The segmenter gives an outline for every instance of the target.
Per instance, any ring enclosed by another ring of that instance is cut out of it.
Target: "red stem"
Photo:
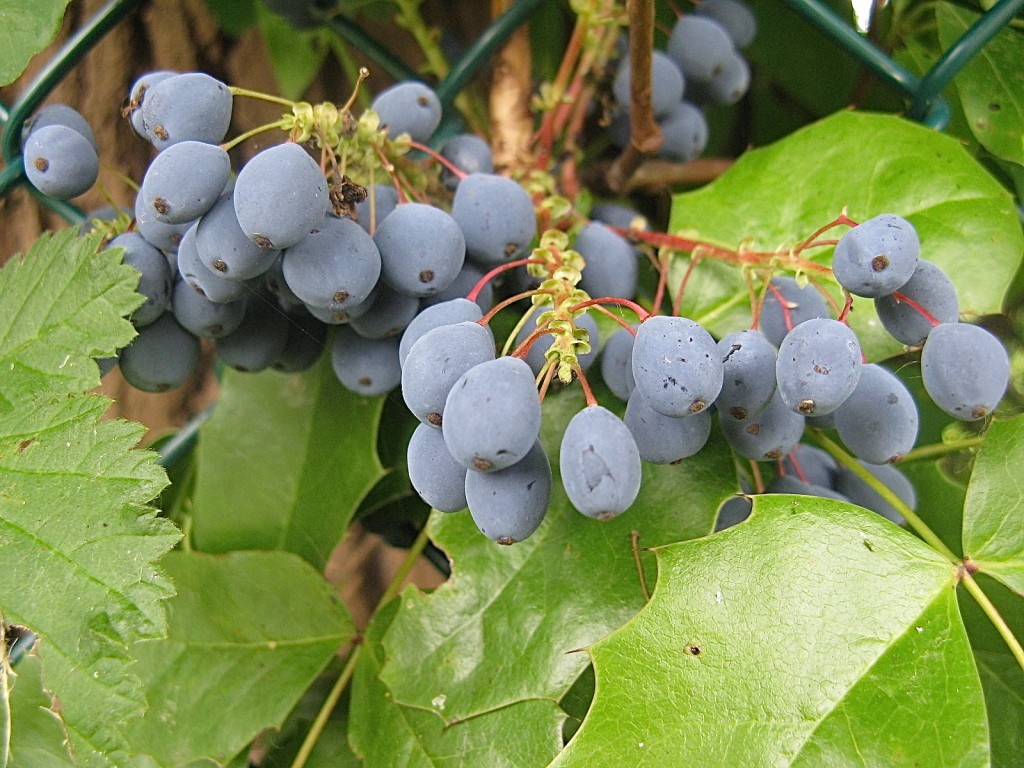
[[[384,169],[389,175],[396,190],[399,203],[408,203],[408,198],[405,192],[393,165],[379,147],[374,147],[375,152],[382,163]]]
[[[613,304],[625,307],[636,313],[641,323],[647,320],[652,314],[636,303],[627,299],[615,297],[602,297],[586,301],[575,305],[569,308],[570,313],[586,307],[607,304]]]
[[[817,237],[827,231],[839,225],[857,226],[857,223],[850,219],[843,212],[835,219],[817,230],[808,237],[795,249],[794,253],[798,254],[807,248],[811,247]]]
[[[810,484],[806,474],[796,456],[796,450],[787,455],[800,480],[806,484]],[[782,463],[780,459],[780,470],[782,466]]]
[[[573,366],[574,372],[579,380],[585,395],[587,406],[597,406],[598,402],[594,396],[588,381],[582,368],[579,364]]]
[[[615,321],[628,331],[635,337],[637,331],[633,326],[624,319],[613,313],[606,308],[598,304],[593,305],[595,309],[601,312]]]
[[[653,302],[653,307],[655,311],[660,311],[667,285],[667,276],[669,268],[670,255],[666,252],[656,265],[659,275],[656,292]]]
[[[766,266],[779,259],[780,253],[774,253],[746,251],[740,252],[703,242],[688,239],[680,236],[641,230],[609,227],[614,231],[633,242],[639,241],[679,251],[691,252],[698,248],[703,250],[703,257],[710,257],[741,265]],[[792,256],[786,263],[790,266],[808,272],[831,274],[831,268],[827,266]]]
[[[919,313],[930,323],[933,328],[941,324],[938,320],[921,305],[904,294],[897,291],[890,294],[897,302],[906,303]]]
[[[542,291],[534,289],[507,298],[493,307],[477,322],[483,326],[487,325],[494,316],[503,309],[520,300],[526,298],[542,293],[553,294],[551,291]]]
[[[469,175],[446,158],[428,146],[416,141],[412,140],[408,144],[413,148],[423,152],[441,164],[461,181]]]
[[[520,259],[499,266],[494,268],[485,274],[474,286],[471,291],[467,294],[466,298],[471,301],[475,301],[487,283],[501,273],[523,265],[534,264],[545,264],[545,260],[535,259]]]
[[[848,292],[844,291],[845,295],[845,301],[844,306],[837,319],[841,323],[848,325],[848,317],[853,305],[853,296]]]
[[[551,381],[554,375],[556,367],[553,363],[547,366],[547,371],[542,382],[539,392],[539,398],[542,404]]]
[[[765,492],[765,487],[758,463],[752,460],[750,462],[751,473],[754,480],[754,488],[756,493],[761,494]]]
[[[785,326],[788,332],[793,331],[793,324],[789,305],[780,291],[773,285],[769,281],[766,285],[768,290],[772,292],[781,307]]]
[[[677,292],[673,305],[673,316],[679,316],[681,303],[685,289],[698,261],[701,258],[695,252],[691,254],[691,259]]]
[[[554,335],[558,330],[548,327],[542,328],[538,328],[534,331],[521,343],[514,349],[510,356],[520,358],[525,358],[533,345],[542,335]]]
[[[572,115],[580,93],[584,85],[582,80],[576,80],[570,84],[566,94],[566,101],[556,110],[552,123],[552,130],[555,135],[562,134]]]
[[[826,289],[822,284],[812,277],[808,276],[809,282],[814,285],[819,292],[825,299],[836,313],[840,314],[842,310],[831,294]]]
[[[588,25],[583,22],[582,17],[578,17],[572,34],[562,58],[559,69],[551,85],[551,92],[561,98],[564,93],[572,75],[573,70],[581,54]],[[540,127],[535,135],[535,140],[540,146],[538,161],[545,168],[554,146],[555,134],[553,126],[556,110],[549,110],[544,116]]]

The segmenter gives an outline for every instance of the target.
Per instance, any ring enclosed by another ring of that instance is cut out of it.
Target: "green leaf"
[[[1020,594],[1024,594],[1024,499],[1021,494],[1020,469],[1024,456],[1024,416],[1005,422],[993,422],[986,433],[985,440],[977,456],[968,489],[964,508],[963,539],[965,554],[982,570],[998,579]]]
[[[165,630],[164,599],[173,592],[170,583],[154,564],[180,538],[177,529],[145,506],[167,482],[152,453],[134,449],[144,429],[122,421],[100,421],[110,401],[96,396],[45,398],[0,416],[0,592],[5,621],[28,626],[38,635],[46,688],[58,698],[74,752],[83,765],[103,762],[123,749],[122,725],[143,712],[145,703],[137,677],[131,672],[127,646],[140,639],[161,636]]]
[[[52,702],[43,689],[42,665],[38,657],[27,655],[19,661],[14,676],[14,684],[10,694],[12,720],[14,724],[11,742],[11,765],[38,768],[69,768],[75,764],[68,751],[66,742],[67,736],[60,718],[51,710]]]
[[[338,649],[354,638],[354,624],[333,588],[303,560],[288,552],[237,552],[222,556],[178,552],[169,554],[162,563],[178,587],[178,595],[169,602],[169,631],[166,639],[138,643],[132,648],[151,708],[146,717],[133,722],[129,735],[136,750],[154,758],[160,766],[179,766],[204,757],[222,761],[239,751],[263,728],[278,727]]]
[[[433,712],[399,704],[379,677],[386,655],[381,639],[395,615],[394,602],[378,612],[368,628],[353,680],[349,736],[353,749],[367,768],[421,767],[456,768],[463,766],[486,766],[490,768],[517,768],[547,765],[561,747],[561,728],[565,715],[552,700],[526,700],[450,724]]]
[[[257,0],[207,0],[207,5],[215,19],[219,28],[230,35],[237,38],[242,36],[248,29],[257,23]]]
[[[954,552],[962,552],[963,548],[961,543],[962,515],[965,496],[965,488],[954,483],[942,472],[937,461],[921,461],[898,465],[898,468],[906,475],[913,485],[917,498],[916,512],[928,526]]]
[[[785,5],[781,6],[771,0],[755,0],[749,5],[760,22],[756,37],[744,54],[750,61],[754,75],[746,100],[752,113],[749,123],[743,127],[755,145],[773,141],[798,129],[808,122],[846,107],[849,103],[858,71],[857,63],[803,17]],[[827,0],[824,4],[849,23],[853,21],[851,4],[846,0]],[[793,45],[793,40],[800,40],[800,45]]]
[[[101,236],[77,238],[72,228],[53,235],[43,234],[25,257],[12,259],[0,272],[0,391],[0,414],[51,393],[80,392],[99,385],[99,370],[92,357],[108,357],[134,337],[134,330],[125,317],[144,301],[135,291],[140,276],[137,270],[122,264],[122,248],[97,251]]]
[[[258,5],[257,16],[269,56],[271,65],[281,96],[293,100],[300,100],[320,69],[329,49],[319,32],[298,30],[293,27],[281,17]]]
[[[583,721],[592,703],[595,691],[595,679],[593,665],[588,666],[558,703],[567,716],[563,729],[563,740],[567,743],[575,735]]]
[[[790,248],[835,218],[845,206],[850,217],[858,222],[888,211],[909,218],[921,238],[922,256],[944,269],[958,289],[961,312],[971,315],[998,311],[1024,250],[1020,221],[1009,193],[953,139],[896,116],[843,112],[813,124],[768,147],[748,152],[716,181],[697,191],[674,196],[670,228],[672,232],[686,231],[706,241],[763,252]],[[681,314],[698,321],[718,336],[750,326],[751,312],[746,283],[739,267],[707,260],[699,262],[687,287]],[[850,318],[869,360],[878,360],[903,349],[882,329],[870,300],[856,299]],[[689,261],[679,258],[673,265],[673,281],[677,286]],[[815,260],[830,264],[831,248],[814,250]]]
[[[68,0],[0,0],[0,86],[9,84],[21,75],[31,58],[48,45],[58,34]]]
[[[6,628],[0,619],[0,673],[0,768],[7,768],[10,759],[12,706],[10,693],[11,683],[11,672],[8,659],[7,648]]]
[[[972,57],[955,77],[954,82],[970,130],[982,146],[997,157],[1022,165],[1024,161],[1024,36],[1010,27],[1005,27],[976,54]],[[980,17],[979,13],[941,1],[936,7],[939,40],[944,49],[951,48]]]
[[[383,400],[363,398],[344,390],[334,374],[327,355],[312,370],[299,374],[225,372],[216,410],[201,432],[193,515],[195,547],[211,553],[253,548],[296,552],[320,570],[345,532],[361,500],[384,474],[375,452],[377,426]]]
[[[301,746],[337,679],[339,670],[330,668],[307,690],[279,731],[265,731],[258,739],[257,744],[264,753],[259,768],[291,768]],[[349,698],[347,690],[332,712],[305,764],[305,768],[362,768],[362,763],[355,757],[348,743]],[[250,768],[246,759],[238,768]]]
[[[430,523],[432,540],[449,554],[454,576],[431,595],[408,590],[383,642],[386,658],[382,679],[400,704],[435,711],[451,722],[532,698],[560,699],[588,664],[585,655],[571,652],[595,641],[631,618],[644,604],[631,543],[631,531],[638,531],[640,547],[655,546],[709,533],[721,500],[737,490],[727,447],[716,433],[702,452],[676,466],[644,466],[640,497],[628,511],[611,521],[599,522],[575,512],[563,494],[557,474],[559,443],[566,424],[585,403],[577,387],[545,398],[544,440],[555,475],[555,492],[545,521],[531,537],[509,548],[498,545],[480,534],[467,512],[444,515],[436,512]],[[653,557],[641,552],[640,557],[653,567]]]
[[[962,589],[959,596],[961,609],[983,686],[989,718],[993,768],[1018,768],[1024,751],[1024,673],[1002,638],[969,593]],[[1024,638],[1024,600],[1001,584],[981,574],[976,574],[975,579],[994,604],[1017,638]]]
[[[956,604],[955,567],[912,536],[875,515],[843,503],[805,497],[757,496],[750,520],[717,535],[657,550],[661,575],[652,601],[633,621],[589,649],[596,671],[598,692],[583,727],[552,766],[626,765],[630,766],[853,765],[983,766],[988,763],[988,736],[980,681]]]

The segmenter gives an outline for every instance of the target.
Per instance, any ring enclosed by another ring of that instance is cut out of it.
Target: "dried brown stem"
[[[651,159],[643,160],[626,182],[621,192],[625,194],[636,191],[650,193],[657,193],[680,186],[691,186],[702,185],[718,178],[732,165],[733,161],[727,158],[702,158],[686,163],[680,163],[664,160]],[[603,188],[609,183],[609,163],[594,163],[586,167],[586,173],[580,175],[583,181],[589,188]]]
[[[608,175],[608,184],[613,191],[622,193],[628,181],[645,157],[655,154],[662,145],[663,138],[661,130],[654,118],[651,96],[651,69],[655,12],[653,0],[627,0],[630,32],[630,141],[620,156],[613,162]]]

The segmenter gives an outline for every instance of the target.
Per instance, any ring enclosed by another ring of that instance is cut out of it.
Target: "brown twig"
[[[630,142],[609,169],[608,184],[612,190],[621,193],[628,181],[645,157],[655,154],[662,145],[663,138],[661,130],[654,118],[651,96],[651,68],[655,12],[653,0],[627,0],[630,34]]]
[[[726,158],[718,158],[708,157],[684,163],[655,159],[643,160],[626,182],[621,192],[626,193],[634,192],[659,193],[675,187],[703,185],[716,179],[732,166],[733,160]],[[581,176],[583,183],[590,188],[604,189],[609,182],[609,162],[599,162],[586,166]]]

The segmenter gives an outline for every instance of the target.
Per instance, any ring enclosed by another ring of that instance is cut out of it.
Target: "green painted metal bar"
[[[374,62],[391,77],[396,80],[417,80],[421,79],[417,73],[393,57],[389,51],[368,35],[352,21],[342,16],[334,16],[324,20],[324,26],[332,30],[343,39]]]
[[[78,208],[71,203],[46,196],[30,185],[27,185],[29,190],[44,206],[60,215],[70,224],[79,225],[85,220],[85,214]],[[6,195],[10,190],[26,181],[20,153],[0,171],[0,197]]]
[[[924,77],[914,93],[909,114],[913,119],[924,120],[939,94],[960,70],[1024,7],[1024,0],[1001,0],[979,18],[963,35],[958,41],[945,52]]]
[[[119,23],[124,16],[139,4],[142,0],[111,0],[81,29],[76,32],[32,82],[10,112],[2,141],[2,152],[5,161],[9,164],[20,154],[20,141],[21,127],[27,117],[35,111],[49,94],[90,49],[100,42],[107,33]]]
[[[911,98],[921,83],[918,78],[899,65],[835,13],[814,0],[784,0],[788,5],[808,21],[827,35],[832,41],[878,76]]]
[[[158,450],[159,456],[156,463],[165,468],[171,468],[175,466],[191,453],[197,443],[200,429],[212,415],[214,406],[210,405],[200,413],[193,417],[179,430],[162,444]]]
[[[518,0],[511,7],[489,25],[481,35],[469,47],[452,67],[447,76],[438,87],[437,92],[443,109],[447,110],[453,104],[456,97],[480,68],[491,56],[527,19],[532,12],[545,0]]]
[[[24,182],[24,170],[21,155],[21,131],[23,123],[33,113],[73,67],[77,65],[83,56],[104,38],[141,0],[112,0],[103,8],[81,29],[72,36],[58,53],[36,77],[15,104],[9,108],[4,107],[0,120],[5,125],[0,147],[6,166],[0,173],[0,198],[13,187]],[[60,215],[71,224],[79,224],[86,219],[82,211],[68,202],[48,197],[30,187],[32,192],[44,206]]]

